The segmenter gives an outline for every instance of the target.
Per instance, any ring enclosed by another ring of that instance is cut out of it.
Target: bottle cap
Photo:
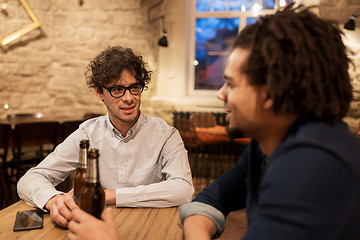
[[[81,148],[88,148],[89,146],[89,140],[85,139],[81,139],[83,140],[80,140],[80,145],[79,143],[80,147]]]
[[[91,158],[98,158],[99,156],[99,150],[97,149],[91,149],[88,154],[88,157]]]

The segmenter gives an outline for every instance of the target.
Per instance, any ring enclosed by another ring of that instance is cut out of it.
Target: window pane
[[[263,0],[263,4],[262,8],[265,9],[274,9],[275,5],[275,1],[273,0]]]
[[[256,18],[247,18],[246,21],[246,25],[252,24],[256,22]]]
[[[243,4],[242,5],[243,1],[241,0],[229,0],[229,10],[232,11],[241,11],[241,8]]]
[[[246,10],[251,10],[254,4],[259,4],[259,1],[257,0],[245,0],[244,3],[245,1]]]
[[[287,5],[288,5],[294,1],[292,0],[285,0],[286,4]]]
[[[226,10],[232,11],[251,10],[254,4],[260,4],[261,8],[264,9],[274,9],[275,5],[275,0],[261,0],[263,1],[257,0],[196,0],[196,11],[199,12],[210,12],[211,10],[211,3],[213,6],[213,10],[216,11],[228,11]],[[287,5],[292,2],[294,1],[292,0],[280,0],[278,1],[283,1]],[[227,1],[229,4],[229,9],[227,9]]]
[[[196,39],[195,45],[196,49],[194,65],[195,65],[195,89],[200,89],[217,90],[223,85],[223,78],[224,68],[234,40],[238,33],[239,22],[239,18],[204,18],[196,20],[196,31],[195,35]]]
[[[197,0],[196,3],[196,11],[199,12],[206,12],[210,11],[210,8],[211,0]]]
[[[224,11],[228,10],[226,8],[227,1],[225,0],[213,0],[214,7],[214,11]]]

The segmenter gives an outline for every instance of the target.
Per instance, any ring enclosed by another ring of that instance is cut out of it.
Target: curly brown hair
[[[340,120],[347,114],[353,97],[351,81],[348,71],[350,60],[347,56],[345,47],[341,37],[342,32],[334,22],[322,19],[311,13],[309,7],[300,6],[295,9],[292,4],[286,8],[272,15],[263,16],[255,23],[246,27],[239,35],[234,44],[234,48],[243,48],[251,51],[247,64],[247,68],[250,84],[255,85],[268,85],[274,102],[274,112],[282,111],[299,116],[299,120],[312,121],[324,121],[330,123],[334,123]]]
[[[101,94],[105,86],[115,80],[117,80],[120,78],[123,71],[127,70],[131,72],[135,72],[135,77],[138,83],[139,83],[144,87],[150,82],[151,78],[152,71],[147,70],[145,62],[143,61],[143,57],[134,53],[132,49],[128,48],[124,48],[120,46],[112,46],[114,47],[109,47],[96,56],[95,59],[90,62],[85,73],[85,75],[88,87],[94,88],[95,86]]]

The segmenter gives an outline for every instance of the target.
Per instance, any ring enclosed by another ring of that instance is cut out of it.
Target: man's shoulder
[[[81,132],[83,131],[87,132],[98,131],[102,129],[104,128],[102,127],[106,127],[107,123],[107,117],[108,116],[104,115],[102,116],[101,116],[93,118],[86,120],[79,125],[79,128]]]
[[[345,157],[351,157],[351,155],[355,155],[360,154],[360,143],[355,137],[349,130],[347,126],[344,122],[339,122],[333,125],[320,122],[310,122],[301,125],[283,141],[279,147],[279,149],[285,150],[286,149],[298,147],[308,147],[320,149],[331,152],[336,155],[339,155]]]
[[[105,122],[107,117],[106,115],[101,115],[103,116],[100,116],[88,119],[81,123],[80,126],[90,126],[95,124],[99,124],[101,122]]]
[[[325,169],[331,166],[336,167],[339,172],[341,168],[346,171],[350,169],[352,173],[354,173],[357,178],[360,178],[360,163],[359,159],[360,151],[360,146],[359,142],[349,131],[346,124],[340,121],[339,123],[332,125],[324,123],[307,123],[298,127],[296,131],[286,138],[275,151],[271,158],[271,161],[276,161],[280,160],[281,164],[292,166],[298,164],[298,166],[302,166],[307,165],[310,169],[315,165],[321,166]]]
[[[169,130],[173,129],[173,127],[169,125],[166,121],[162,119],[157,117],[144,115],[145,119],[145,124],[147,127],[154,128],[154,130],[159,130],[161,129],[165,130]]]

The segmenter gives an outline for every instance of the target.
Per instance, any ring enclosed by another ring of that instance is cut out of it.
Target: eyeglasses
[[[133,95],[139,95],[144,89],[145,87],[147,90],[147,87],[139,84],[135,84],[128,87],[121,86],[119,85],[106,88],[104,87],[108,92],[109,90],[110,95],[115,98],[120,98],[125,95],[126,90],[130,90],[128,91]]]

